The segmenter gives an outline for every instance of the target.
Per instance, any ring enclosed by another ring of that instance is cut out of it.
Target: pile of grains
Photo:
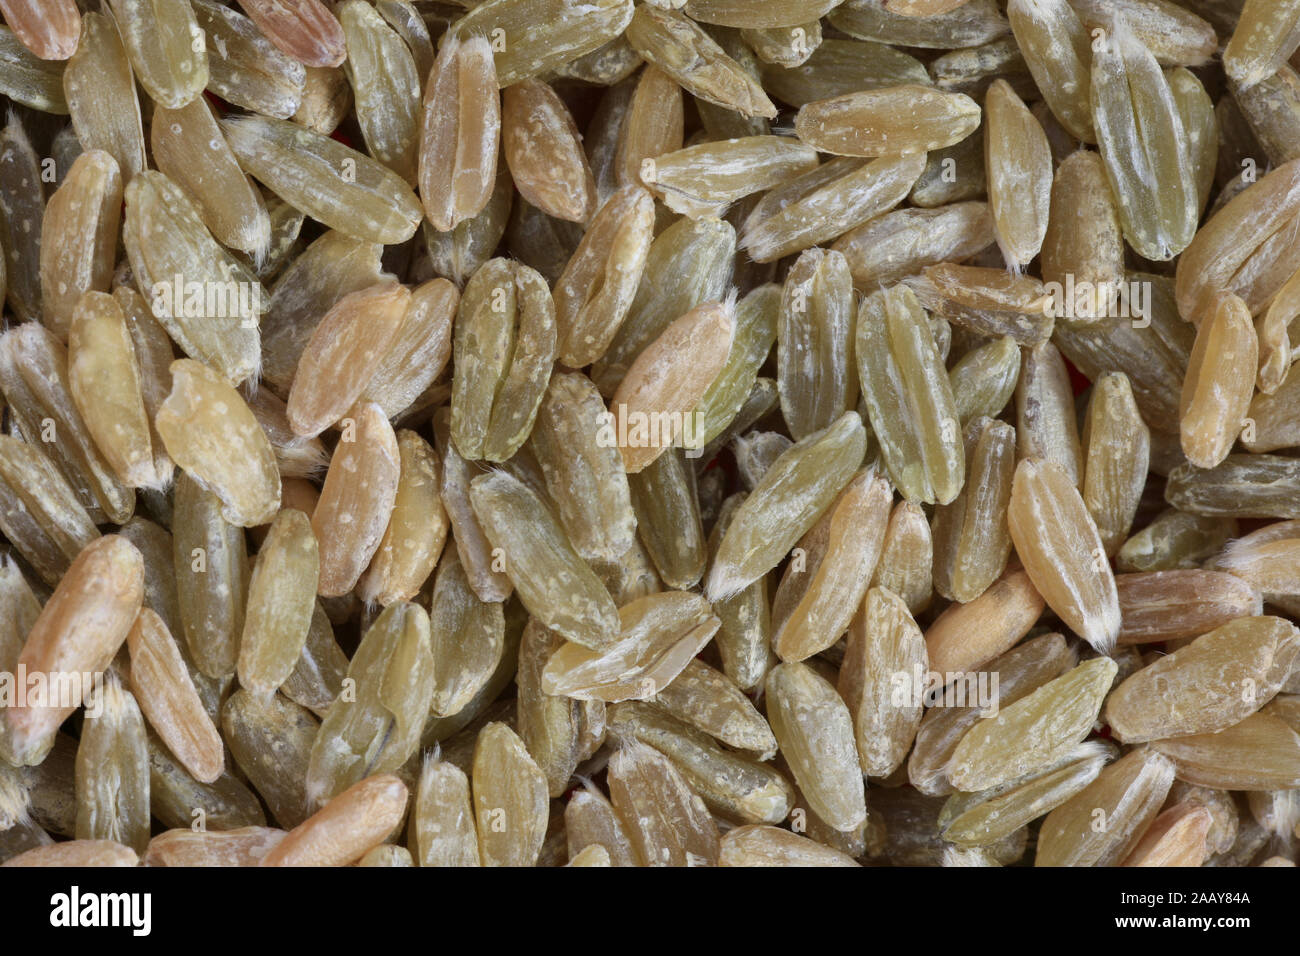
[[[6,865],[546,865],[1295,866],[1300,835],[1300,365],[1300,0],[238,0],[0,0],[0,89],[10,105],[0,144],[0,219],[6,328],[0,339],[0,860]]]

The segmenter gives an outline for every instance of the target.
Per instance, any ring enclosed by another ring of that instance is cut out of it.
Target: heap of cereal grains
[[[175,0],[159,3],[0,0],[0,250],[0,394],[0,676],[60,675],[58,696],[0,703],[0,863],[7,865],[743,866],[1296,865],[1300,842],[1300,412],[1300,73],[1300,0],[492,0],[455,6],[423,0]]]

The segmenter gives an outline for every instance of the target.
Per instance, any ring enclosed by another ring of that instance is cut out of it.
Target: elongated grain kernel
[[[770,284],[756,288],[737,304],[735,315],[736,326],[726,363],[695,408],[693,421],[697,434],[697,444],[703,444],[706,449],[696,461],[710,459],[706,448],[730,426],[736,424],[746,401],[753,389],[761,366],[768,356],[775,340],[781,294],[777,286]]]
[[[945,676],[971,672],[1014,646],[1032,627],[1042,612],[1045,603],[1023,570],[1011,570],[994,582],[979,596],[966,604],[953,604],[932,623],[926,634],[928,658],[932,671]]]
[[[880,558],[872,575],[871,586],[889,589],[900,597],[913,615],[921,614],[930,605],[934,591],[934,545],[930,523],[924,511],[918,505],[904,501],[894,505],[886,531]]]
[[[209,76],[207,89],[227,102],[265,115],[283,119],[293,118],[308,99],[308,75],[331,72],[304,69],[303,64],[281,52],[253,21],[236,10],[210,0],[191,0],[196,21],[206,36]],[[347,85],[338,69],[338,81],[346,92]]]
[[[1273,698],[1289,674],[1300,651],[1300,633],[1285,619],[1261,616],[1245,618],[1222,625],[1128,677],[1107,699],[1105,718],[1117,738],[1128,744],[1174,737],[1216,733],[1244,720]]]
[[[231,829],[252,826],[264,826],[267,821],[257,796],[233,773],[226,771],[211,785],[199,783],[185,770],[156,738],[150,737],[149,746],[151,812],[165,827],[189,829],[193,825],[196,810],[202,811],[208,825],[213,828]]]
[[[775,753],[776,742],[767,723],[736,684],[724,674],[697,660],[692,660],[677,678],[650,701],[668,713],[702,730],[731,747],[748,751],[764,759]]]
[[[66,351],[53,333],[37,323],[27,323],[11,329],[0,338],[0,386],[9,405],[9,416],[18,433],[30,441],[42,440],[55,464],[73,486],[93,518],[125,522],[134,507],[134,493],[119,481],[95,443],[71,396]]]
[[[831,24],[852,36],[895,45],[945,49],[978,46],[1007,33],[1009,28],[997,5],[989,0],[972,0],[946,13],[922,17],[906,15],[891,8],[896,6],[898,0],[847,0],[829,13]]]
[[[256,255],[265,251],[271,240],[271,221],[261,195],[240,167],[207,103],[198,99],[174,111],[157,106],[150,127],[151,148],[157,167],[190,196],[198,207],[204,223],[219,242],[231,248]]]
[[[539,3],[521,3],[516,0],[487,0],[453,23],[439,45],[444,48],[455,39],[465,43],[475,36],[494,36],[500,39],[494,46],[497,80],[503,88],[528,78],[541,75],[594,51],[620,35],[628,25],[633,13],[632,0],[598,0],[591,2],[576,0],[543,0]]]
[[[1076,487],[1081,485],[1084,479],[1083,460],[1069,376],[1059,350],[1049,341],[1024,351],[1016,394],[1018,451],[1021,458],[1035,457],[1058,464]]]
[[[619,740],[632,738],[653,747],[672,761],[689,787],[715,812],[727,818],[752,823],[776,823],[786,818],[795,802],[794,787],[777,771],[750,758],[730,753],[712,741],[708,735],[651,705],[627,701],[609,709],[609,733]]]
[[[690,588],[698,584],[706,565],[706,545],[694,471],[679,450],[671,449],[637,474],[627,476],[632,505],[641,541],[661,580],[671,588]]]
[[[425,759],[421,771],[410,823],[411,836],[409,841],[418,866],[476,867],[481,865],[468,776],[458,768],[429,754]]]
[[[1122,571],[1156,571],[1199,567],[1202,560],[1214,554],[1237,533],[1236,521],[1203,517],[1169,508],[1162,512],[1145,528],[1128,539],[1118,551],[1117,568]]]
[[[990,206],[999,245],[1009,268],[1020,270],[1037,256],[1047,230],[1052,180],[1052,160],[1046,136],[1038,122],[1005,80],[997,80],[990,86],[985,103],[988,127],[985,133],[986,162]]]
[[[249,399],[249,408],[271,443],[282,478],[282,499],[294,489],[303,487],[297,483],[308,477],[317,477],[328,462],[328,455],[323,442],[318,438],[303,438],[294,434],[287,415],[287,405],[268,389],[258,389]],[[312,507],[299,509],[310,512],[315,506],[315,489],[313,485]],[[168,373],[168,391],[170,391],[170,373]]]
[[[923,716],[920,697],[897,700],[894,691],[900,674],[923,673],[927,668],[926,643],[902,599],[889,590],[874,587],[867,595],[852,623],[838,682],[839,695],[847,702],[852,718],[862,774],[886,778],[903,763]]]
[[[283,827],[296,827],[312,815],[306,793],[306,781],[311,753],[318,731],[318,722],[306,709],[272,692],[263,698],[240,689],[228,698],[222,706],[221,725],[235,762],[267,804],[275,821]]]
[[[1079,149],[1066,158],[1056,170],[1051,189],[1051,212],[1042,250],[1042,274],[1045,281],[1065,285],[1072,276],[1075,284],[1090,282],[1094,287],[1107,282],[1116,285],[1124,280],[1124,248],[1118,208],[1106,177],[1104,162],[1096,152]],[[1079,307],[1075,304],[1073,313],[1081,318],[1088,318]]]
[[[594,787],[578,790],[572,794],[565,809],[565,828],[571,850],[579,844],[587,846],[597,845],[605,849],[610,855],[611,865],[624,867],[641,865],[639,859],[628,834],[609,800]]]
[[[504,562],[506,572],[530,613],[551,629],[584,646],[598,648],[611,644],[617,633],[617,610],[599,580],[574,550],[552,512],[526,485],[502,470],[474,478],[469,492],[473,511],[488,540]]]
[[[207,491],[185,471],[176,476],[172,525],[175,574],[181,609],[184,637],[199,670],[211,678],[223,678],[235,673],[239,639],[243,626],[248,572],[246,550],[242,529],[224,519],[222,501],[214,494]]]
[[[776,109],[757,81],[733,59],[696,23],[674,10],[645,5],[637,8],[627,28],[627,41],[648,62],[662,70],[688,92],[701,99],[735,111],[745,116],[776,117]]]
[[[369,153],[411,184],[416,180],[421,90],[421,77],[411,52],[401,37],[372,5],[353,0],[339,6],[338,17],[346,40],[348,55],[344,68],[354,91],[355,109]]]
[[[166,108],[179,109],[199,96],[207,84],[209,74],[205,43],[190,4],[181,0],[165,0],[143,3],[132,0],[108,0],[138,80],[153,101]]]
[[[717,644],[724,673],[744,690],[751,691],[759,685],[776,658],[770,648],[771,625],[768,577],[763,574],[733,596],[712,603],[721,624],[717,636]],[[720,544],[745,497],[737,493],[724,501],[709,540],[710,556],[715,559]]]
[[[159,834],[151,839],[141,862],[145,866],[172,867],[256,866],[286,835],[281,829],[253,826],[223,831],[194,831],[187,829],[172,829]]]
[[[420,606],[403,602],[386,607],[365,633],[347,672],[353,688],[352,697],[340,696],[327,713],[311,751],[310,763],[306,776],[309,805],[318,806],[370,774],[392,772],[403,765],[417,749],[434,686],[429,617]]]
[[[621,456],[615,446],[599,441],[600,426],[606,415],[604,404],[591,381],[578,373],[558,373],[553,375],[539,409],[537,422],[531,434],[531,447],[536,455],[559,519],[576,551],[588,562],[608,564],[618,562],[636,543],[636,520]]]
[[[716,633],[721,623],[701,596],[688,591],[667,591],[638,598],[618,610],[621,628],[617,641],[598,651],[573,643],[564,644],[551,658],[542,672],[542,688],[546,693],[614,703],[625,700],[642,700],[652,697],[669,684]]]
[[[635,359],[611,400],[612,425],[628,474],[639,473],[681,438],[696,437],[684,435],[685,421],[723,368],[730,351],[735,327],[734,298],[720,302],[701,304],[673,322]]]
[[[362,394],[384,358],[405,317],[411,298],[409,290],[393,282],[387,282],[345,296],[324,316],[305,346],[289,393],[287,415],[295,434],[306,439],[315,437],[341,418]]]
[[[639,182],[644,161],[681,149],[683,145],[684,115],[683,91],[667,73],[649,64],[642,72],[631,96],[618,138],[616,151],[612,160],[615,179],[620,186]]]
[[[380,545],[392,513],[400,478],[400,452],[394,431],[378,406],[372,403],[362,407],[354,423],[344,429],[331,461],[317,506],[312,515],[312,526],[320,547],[319,594],[328,597],[340,596],[352,590]]]
[[[281,692],[288,698],[322,716],[339,693],[347,670],[348,660],[336,642],[327,614],[318,601],[314,607],[307,640],[302,653],[290,676],[281,687]]]
[[[80,15],[74,0],[5,0],[0,5],[5,21],[26,47],[42,60],[67,60],[76,49]]]
[[[1254,381],[1248,370],[1258,368],[1258,342],[1249,310],[1241,299],[1230,293],[1225,293],[1214,300],[1199,328],[1184,382],[1180,411],[1181,444],[1188,461],[1201,468],[1213,468],[1227,457],[1245,420],[1253,392]]]
[[[1204,211],[1213,190],[1218,154],[1219,131],[1213,103],[1201,82],[1190,70],[1179,68],[1169,74],[1172,95],[1179,110],[1187,137],[1189,152],[1198,194],[1198,214]]]
[[[503,658],[505,650],[505,624],[501,604],[481,602],[470,588],[463,569],[455,553],[450,551],[441,562],[430,600],[430,618],[433,682],[430,710],[434,717],[450,717],[462,711],[488,683]]]
[[[287,397],[301,353],[322,316],[347,294],[363,290],[381,282],[385,278],[380,261],[383,248],[380,244],[355,239],[331,230],[311,244],[281,275],[273,289],[263,322],[263,377],[281,398]]]
[[[917,790],[927,795],[938,796],[953,793],[953,787],[947,778],[945,768],[960,740],[977,721],[990,715],[992,705],[1005,708],[1076,665],[1077,656],[1060,634],[1044,634],[1028,640],[995,659],[985,673],[999,674],[997,688],[986,682],[989,694],[984,706],[968,697],[969,704],[962,705],[958,697],[956,706],[932,708],[922,720],[908,764],[908,779]],[[964,682],[955,685],[956,689],[973,688],[973,695],[979,692],[978,674],[974,686]],[[931,670],[937,669],[932,660]]]
[[[1096,740],[1081,744],[1044,770],[1032,772],[1024,777],[979,793],[953,795],[945,805],[938,821],[945,839],[966,846],[986,846],[1004,837],[1067,800],[1092,782],[1114,754],[1114,748]]]
[[[266,523],[275,514],[280,498],[280,482],[274,454],[268,439],[238,392],[208,367],[189,359],[179,359],[172,366],[173,390],[159,411],[156,424],[170,455],[196,482],[222,499],[224,519],[243,528]]]
[[[0,867],[136,867],[139,861],[137,854],[130,848],[114,841],[93,839],[74,840],[37,847],[6,860]]]
[[[851,157],[836,159],[802,175],[788,180],[761,200],[744,222],[740,243],[757,262],[769,262],[841,235],[897,205],[913,187],[924,168],[924,156],[918,152],[863,162]]]
[[[672,210],[696,218],[721,216],[732,202],[812,170],[816,165],[816,156],[809,146],[787,137],[767,135],[754,135],[688,146],[642,164],[641,179]]]
[[[1017,466],[1008,514],[1012,540],[1034,586],[1063,621],[1100,652],[1108,652],[1114,645],[1121,624],[1113,573],[1095,524],[1064,470],[1053,462],[1027,458]]]
[[[856,406],[857,386],[851,341],[854,320],[852,280],[843,254],[816,249],[803,253],[787,275],[777,329],[778,385],[783,415],[795,440],[826,427],[847,409]]]
[[[719,851],[718,829],[700,797],[693,792],[670,761],[652,748],[634,740],[623,741],[611,758],[608,779],[612,803],[638,858],[649,866],[675,866],[708,865],[717,862]]]
[[[408,794],[407,786],[394,774],[382,773],[365,778],[332,799],[313,815],[293,830],[262,859],[260,866],[340,866],[355,861],[384,840],[400,823],[406,809]]]
[[[1273,3],[1251,2],[1243,5],[1240,17],[1224,52],[1224,67],[1229,76],[1244,87],[1252,86],[1273,73],[1284,64],[1300,43],[1300,6],[1288,0]]]
[[[126,202],[123,237],[138,291],[149,299],[151,312],[185,354],[212,367],[236,385],[256,372],[259,362],[259,321],[264,293],[253,272],[214,239],[202,222],[199,209],[178,186],[160,172],[145,171],[129,182],[124,194]]]
[[[70,331],[68,375],[70,391],[95,442],[120,480],[129,487],[157,487],[163,483],[156,471],[151,442],[149,419],[142,399],[140,378],[133,345],[122,309],[114,298],[102,292],[87,292],[77,307]]]
[[[613,340],[633,304],[649,252],[653,225],[653,203],[648,193],[637,185],[629,185],[614,193],[600,208],[554,285],[556,316],[559,332],[559,359],[571,367],[584,366],[600,358]]]
[[[491,48],[483,38],[471,38],[462,43],[454,38],[443,44],[425,88],[419,163],[420,194],[428,221],[437,229],[446,232],[479,213],[489,201],[494,185],[501,125],[501,106]]]
[[[892,503],[892,489],[886,479],[869,470],[863,470],[845,489],[817,525],[799,540],[802,553],[789,567],[773,600],[773,648],[784,661],[804,660],[832,645],[847,629],[863,598],[882,551]]]
[[[973,349],[957,361],[949,371],[949,378],[960,421],[964,427],[980,416],[994,417],[1000,414],[1015,391],[1020,371],[1020,352],[1013,337],[1006,336]]]
[[[965,429],[968,450],[967,480],[961,494],[949,505],[936,508],[933,524],[935,557],[935,588],[944,596],[959,602],[971,602],[985,591],[1003,571],[1011,550],[1011,540],[1007,522],[1007,514],[1015,465],[1015,430],[1004,423],[978,417]]]
[[[82,293],[93,290],[105,294],[109,289],[115,263],[117,235],[121,219],[122,179],[117,163],[112,156],[101,150],[89,150],[78,158],[47,206],[41,232],[41,298],[44,323],[64,340],[68,337]]]
[[[404,429],[397,434],[400,464],[397,488],[388,526],[368,569],[359,584],[359,596],[386,606],[394,601],[411,600],[432,573],[443,550],[449,530],[449,520],[441,499],[441,463],[435,450],[412,430]]]
[[[532,429],[555,355],[557,338],[555,305],[542,277],[529,267],[504,259],[491,259],[471,277],[461,301],[454,342],[455,366],[452,385],[451,436],[459,454],[468,459],[507,460],[519,449]]]
[[[524,199],[548,215],[565,220],[582,223],[589,218],[596,205],[595,181],[582,148],[580,135],[569,111],[549,85],[534,78],[506,87],[503,96],[501,118],[501,142],[514,184]]]
[[[762,70],[765,89],[784,102],[796,107],[815,101],[858,90],[912,83],[927,83],[929,78],[924,66],[915,58],[884,44],[826,37],[801,65],[767,65]]]
[[[1101,152],[1117,200],[1126,240],[1141,255],[1156,262],[1170,259],[1188,247],[1196,230],[1199,207],[1199,193],[1189,157],[1186,132],[1169,84],[1150,51],[1127,28],[1118,29],[1094,57],[1092,75],[1093,113]]]
[[[1239,618],[1248,618],[1262,612],[1262,597],[1246,574],[1246,580],[1236,577],[1241,571],[1226,575],[1221,571],[1187,569],[1116,575],[1116,582],[1123,619],[1119,640],[1126,644],[1193,638]]]
[[[23,124],[13,117],[0,133],[0,243],[4,250],[4,271],[7,279],[7,303],[19,318],[36,320],[41,312],[41,278],[40,273],[41,237],[45,206],[44,192],[29,187],[39,178],[41,166]]]
[[[456,286],[444,279],[433,279],[414,288],[403,319],[393,340],[370,381],[362,392],[362,400],[377,402],[390,417],[395,417],[412,405],[441,375],[451,355],[453,322],[460,299]]]
[[[893,153],[922,152],[950,146],[964,139],[980,125],[979,105],[963,94],[946,93],[922,86],[903,85],[895,87],[851,93],[803,105],[796,117],[796,131],[802,140],[822,151],[851,156],[879,156]]]
[[[854,727],[850,712],[833,687],[808,666],[800,663],[782,663],[772,670],[766,681],[769,721],[801,791],[819,817],[838,830],[851,830],[866,819],[863,781],[855,745]]]
[[[1121,865],[1128,867],[1167,866],[1186,866],[1193,867],[1201,865],[1209,854],[1207,839],[1213,818],[1207,808],[1188,805],[1173,806],[1160,814]]]
[[[848,855],[808,838],[777,827],[765,825],[749,825],[730,830],[722,837],[719,865],[737,867],[772,866],[819,866],[850,867],[859,865]]]
[[[1052,763],[1066,754],[1090,733],[1118,669],[1110,658],[1097,658],[1084,663],[971,728],[958,744],[948,765],[948,777],[958,789],[970,792],[997,786]]]
[[[130,63],[117,27],[111,18],[100,13],[89,13],[81,19],[81,35],[64,74],[64,89],[74,129],[83,148],[104,150],[117,161],[124,181],[129,183],[137,173],[146,168],[145,147],[140,108]]]
[[[674,320],[702,303],[722,299],[732,275],[736,248],[735,231],[729,223],[713,219],[694,219],[684,217],[659,233],[650,246],[632,303],[602,357],[596,361],[591,371],[592,378],[604,395],[611,396],[637,355]],[[743,328],[745,307],[743,299],[737,313],[738,326]]]
[[[864,402],[891,477],[903,496],[912,501],[947,504],[959,494],[964,478],[964,456],[956,407],[948,377],[940,359],[924,312],[911,289],[898,287],[866,297],[858,313],[855,349]]]
[[[268,38],[287,55],[310,67],[337,67],[342,63],[347,51],[345,34],[329,7],[320,0],[240,0],[240,5]]]
[[[905,284],[914,291],[923,306],[939,317],[977,335],[1011,335],[1024,346],[1036,346],[1049,337],[1054,328],[1055,300],[1049,289],[1035,279],[996,269],[945,263],[925,267],[920,277],[905,279]]]
[[[198,694],[181,652],[167,626],[159,615],[143,607],[127,637],[131,664],[130,681],[131,689],[150,725],[186,769],[199,781],[210,784],[216,781],[224,769],[222,741]]]
[[[580,703],[571,699],[546,693],[542,688],[543,670],[553,653],[564,643],[563,638],[531,620],[524,631],[520,645],[519,662],[516,680],[518,691],[516,714],[519,734],[531,756],[546,776],[549,794],[553,797],[563,794],[579,761]]]
[[[443,454],[441,494],[451,527],[454,542],[473,589],[485,601],[503,601],[509,596],[513,586],[487,538],[471,505],[470,486],[472,479],[483,473],[483,469],[464,460],[459,454],[450,438],[450,409],[441,409],[434,417],[435,436]]]
[[[1300,160],[1293,160],[1277,168],[1237,194],[1213,215],[1179,259],[1176,286],[1178,310],[1184,319],[1198,324],[1211,307],[1215,296],[1221,291],[1234,291],[1245,296],[1248,290],[1236,280],[1238,276],[1249,271],[1242,267],[1276,236],[1290,248],[1290,224],[1300,203]],[[1253,311],[1266,303],[1248,303]]]
[[[90,701],[77,752],[76,775],[77,814],[76,836],[79,840],[102,839],[115,840],[142,852],[148,843],[149,825],[149,779],[144,721],[135,699],[114,675],[109,675],[97,693],[100,700]]]
[[[267,697],[287,680],[302,653],[308,635],[317,589],[320,565],[319,548],[308,516],[299,510],[285,509],[277,514],[259,553],[251,575],[237,670],[241,686],[261,698]]]
[[[1256,791],[1264,790],[1295,789],[1300,775],[1300,735],[1278,717],[1257,713],[1222,731],[1155,741],[1151,748],[1173,760],[1179,780],[1218,789]]]
[[[969,258],[994,243],[991,217],[986,202],[963,202],[931,209],[902,209],[876,218],[840,237],[831,247],[847,256],[856,287],[865,292],[895,282],[932,264]]]
[[[1139,507],[1148,471],[1150,455],[1150,432],[1140,416],[1129,381],[1122,372],[1105,374],[1095,382],[1084,423],[1081,441],[1084,457],[1083,481],[1081,490],[1084,502],[1096,524],[1107,555],[1114,555],[1126,538]]]
[[[484,866],[530,866],[535,864],[545,838],[547,819],[547,785],[545,776],[530,756],[520,738],[505,724],[493,721],[480,731],[474,753],[472,777],[475,815],[481,860]]]
[[[53,679],[56,675],[104,671],[126,638],[143,598],[142,555],[123,537],[108,534],[87,545],[68,569],[30,629],[16,665],[30,674],[43,673]],[[72,706],[27,702],[7,709],[4,740],[5,758],[19,765],[32,765],[41,761],[52,746],[57,728],[82,702],[82,681],[72,681]]]
[[[707,583],[707,592],[714,601],[732,597],[773,568],[806,531],[810,529],[859,468],[865,449],[865,431],[856,412],[847,412],[828,428],[802,439],[781,456],[741,506],[718,547]]]
[[[1075,137],[1089,143],[1096,141],[1089,96],[1089,72],[1092,60],[1091,37],[1068,0],[1009,0],[1007,15],[1029,69],[1057,120]]]
[[[403,179],[380,163],[323,135],[283,120],[249,114],[222,119],[221,126],[243,169],[289,203],[327,226],[361,239],[386,243],[402,243],[414,235],[421,217],[419,201]]]

